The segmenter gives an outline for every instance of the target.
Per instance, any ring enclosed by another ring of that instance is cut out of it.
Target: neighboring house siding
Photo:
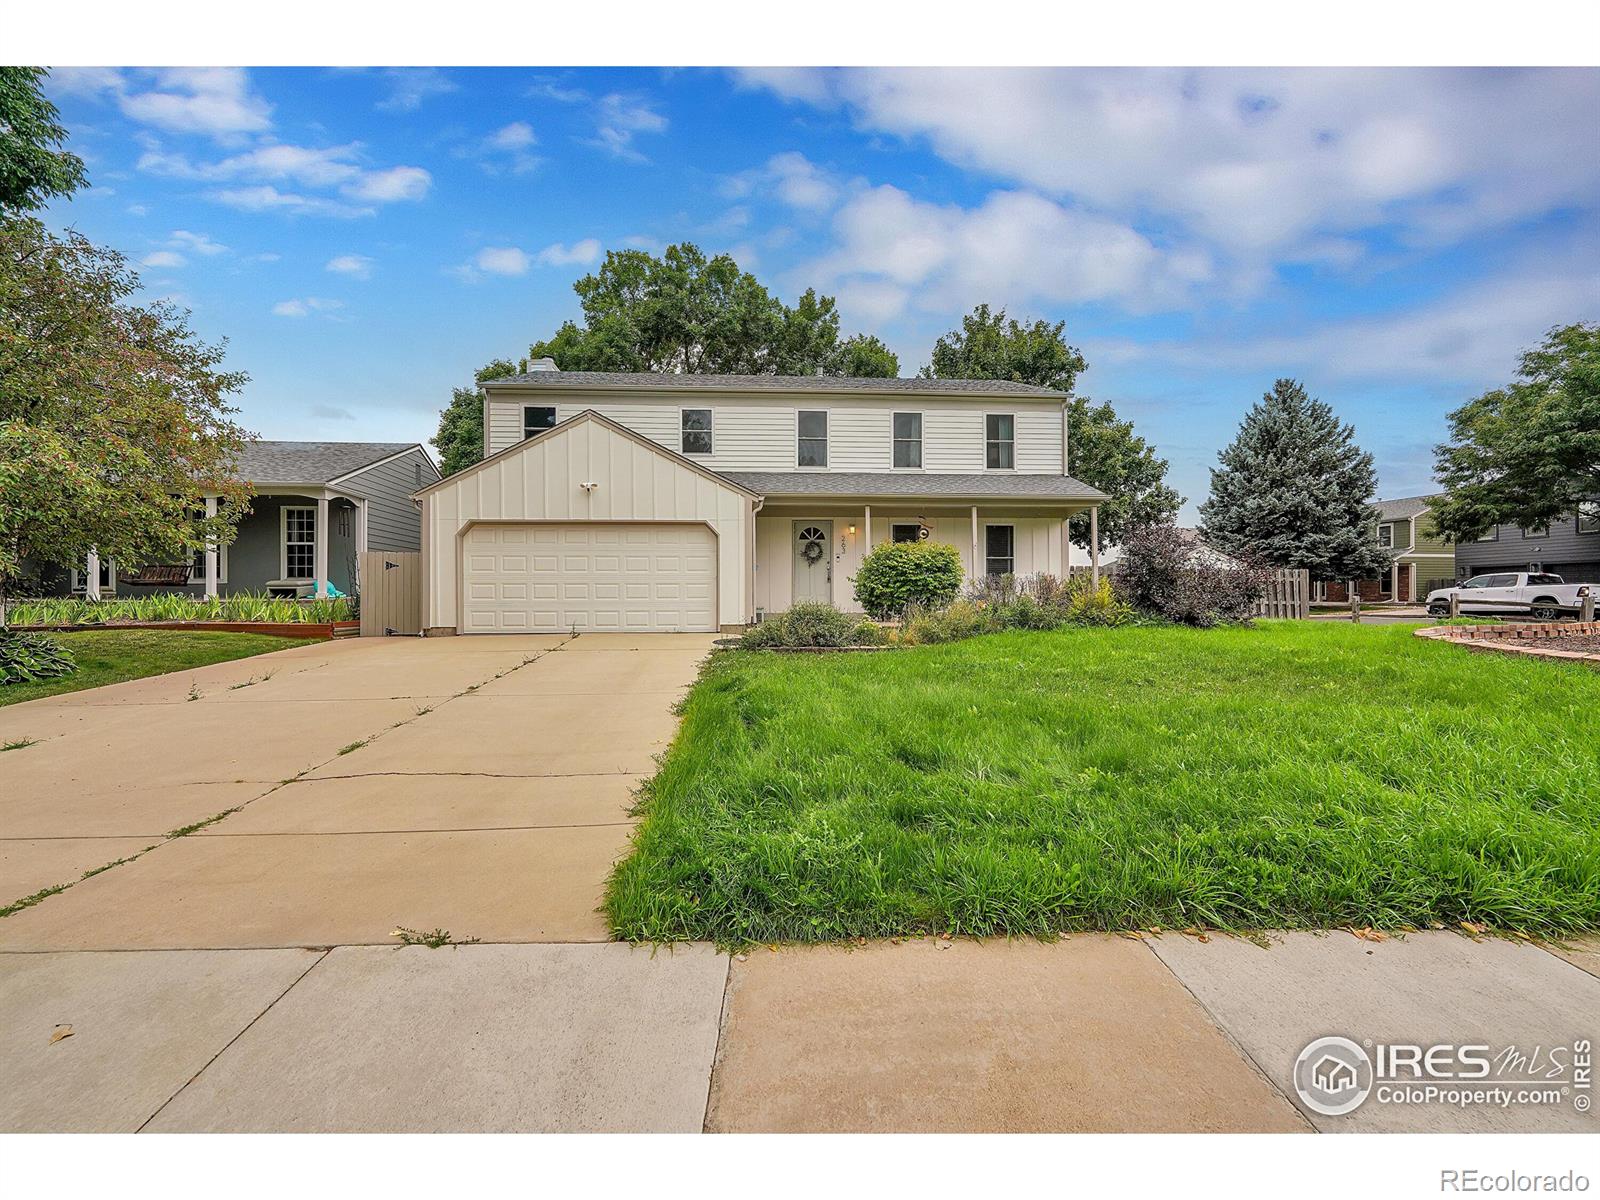
[[[693,458],[714,470],[796,470],[796,414],[800,409],[828,411],[828,471],[892,470],[892,413],[923,413],[923,471],[938,473],[964,473],[985,471],[985,414],[1009,414],[1015,417],[1015,472],[1026,474],[1063,474],[1061,401],[1021,399],[961,401],[918,396],[885,397],[787,396],[780,398],[676,396],[629,401],[607,396],[540,395],[490,400],[486,433],[489,455],[509,447],[522,438],[524,405],[555,405],[559,422],[589,408],[675,451],[680,450],[680,413],[683,408],[713,409],[713,453]]]
[[[1462,578],[1492,570],[1525,570],[1530,562],[1538,562],[1547,570],[1561,573],[1571,582],[1600,582],[1600,533],[1578,533],[1576,519],[1570,517],[1551,523],[1548,536],[1524,537],[1520,528],[1514,525],[1499,526],[1497,540],[1486,542],[1475,541],[1459,543],[1455,546],[1455,567],[1457,576]]]
[[[422,451],[418,449],[390,461],[368,468],[346,477],[341,485],[368,498],[368,549],[374,551],[420,551],[421,514],[410,496],[439,477]]]

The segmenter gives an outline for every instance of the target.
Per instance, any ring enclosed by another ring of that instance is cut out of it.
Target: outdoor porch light
[[[850,524],[848,527],[848,531],[851,536],[856,536],[857,528],[855,524]]]

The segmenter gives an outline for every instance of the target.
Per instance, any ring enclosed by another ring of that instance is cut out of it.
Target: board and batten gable
[[[889,395],[779,392],[769,395],[640,388],[635,392],[567,390],[547,385],[534,389],[496,388],[486,401],[486,455],[496,454],[523,439],[524,406],[555,406],[557,424],[589,408],[677,453],[681,448],[681,411],[687,407],[713,410],[713,452],[691,457],[713,470],[887,471],[892,469],[892,415],[898,411],[923,414],[923,468],[926,473],[985,473],[985,416],[1004,413],[1015,417],[1014,468],[1003,473],[1065,475],[1065,398],[1029,396],[985,397],[902,394]],[[828,412],[828,467],[797,467],[798,413],[803,410]]]
[[[463,534],[473,527],[489,523],[661,523],[704,524],[717,541],[717,621],[724,626],[748,623],[753,531],[752,496],[727,482],[718,480],[616,428],[593,418],[571,421],[531,441],[515,440],[505,451],[422,492],[425,626],[432,629],[456,629],[460,621]]]
[[[405,552],[421,550],[420,519],[412,497],[419,489],[438,481],[440,474],[424,450],[418,446],[340,477],[340,484],[367,498],[367,548],[372,551]]]

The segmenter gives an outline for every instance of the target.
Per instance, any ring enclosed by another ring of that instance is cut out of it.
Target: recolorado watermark
[[[1579,1194],[1589,1191],[1591,1181],[1587,1175],[1574,1170],[1558,1173],[1503,1171],[1487,1171],[1467,1169],[1442,1169],[1440,1173],[1440,1192],[1447,1193],[1490,1194]]]
[[[1512,1108],[1525,1107],[1568,1108],[1580,1114],[1590,1113],[1593,1102],[1594,1066],[1592,1042],[1583,1037],[1564,1044],[1531,1046],[1441,1043],[1359,1042],[1339,1035],[1314,1039],[1298,1055],[1292,1073],[1295,1091],[1309,1110],[1325,1116],[1346,1116],[1366,1104]]]

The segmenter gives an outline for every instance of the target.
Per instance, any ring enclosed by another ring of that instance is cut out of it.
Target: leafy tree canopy
[[[641,250],[610,251],[600,269],[574,283],[584,313],[583,323],[565,322],[550,339],[531,345],[530,357],[552,357],[562,370],[744,374],[842,375],[850,368],[890,377],[898,372],[898,361],[877,338],[839,340],[839,319],[834,299],[808,289],[793,307],[784,304],[726,254],[708,258],[697,246],[687,243],[669,246],[659,258]]]
[[[51,196],[67,196],[85,184],[84,164],[77,156],[60,149],[68,134],[58,120],[58,110],[44,96],[39,86],[47,73],[42,67],[0,66],[0,216],[39,209]]]
[[[1073,395],[1067,402],[1068,439],[1070,475],[1105,492],[1111,499],[1098,512],[1101,547],[1118,543],[1136,526],[1172,520],[1184,499],[1164,482],[1168,464],[1135,432],[1132,422],[1119,419],[1112,405]],[[962,320],[962,327],[940,337],[934,347],[931,365],[922,371],[929,378],[1002,379],[1070,392],[1087,365],[1080,351],[1065,341],[1064,324],[1038,320],[1026,325],[983,303]],[[1080,547],[1089,547],[1088,517],[1075,517],[1070,524],[1070,537]]]
[[[1551,330],[1539,347],[1523,353],[1515,382],[1472,399],[1449,415],[1450,441],[1435,447],[1436,475],[1448,494],[1433,505],[1433,520],[1440,531],[1461,540],[1479,537],[1503,522],[1531,528],[1572,513],[1579,501],[1600,496],[1600,323],[1579,323]]]
[[[246,433],[234,422],[229,396],[247,381],[243,373],[220,370],[223,348],[202,343],[188,327],[186,315],[164,303],[142,306],[130,302],[139,282],[120,253],[96,246],[75,233],[59,239],[30,217],[0,221],[0,588],[19,573],[23,557],[62,566],[81,561],[90,548],[128,564],[183,562],[210,538],[227,542],[247,500],[244,486],[233,476]],[[201,515],[207,492],[223,496],[222,514],[210,521]]]
[[[1369,503],[1377,481],[1372,456],[1355,444],[1353,427],[1340,422],[1328,404],[1312,398],[1293,379],[1280,379],[1246,415],[1234,441],[1219,454],[1221,466],[1211,472],[1211,496],[1200,508],[1205,540],[1223,552],[1284,567],[1308,569],[1315,580],[1345,580],[1369,577],[1388,569],[1392,555],[1377,543],[1377,512]]]
[[[441,413],[438,432],[429,440],[439,453],[442,474],[449,476],[481,460],[484,442],[483,414],[485,397],[481,387],[453,389],[451,401]],[[476,384],[517,373],[518,366],[505,359],[495,359],[474,373]]]

